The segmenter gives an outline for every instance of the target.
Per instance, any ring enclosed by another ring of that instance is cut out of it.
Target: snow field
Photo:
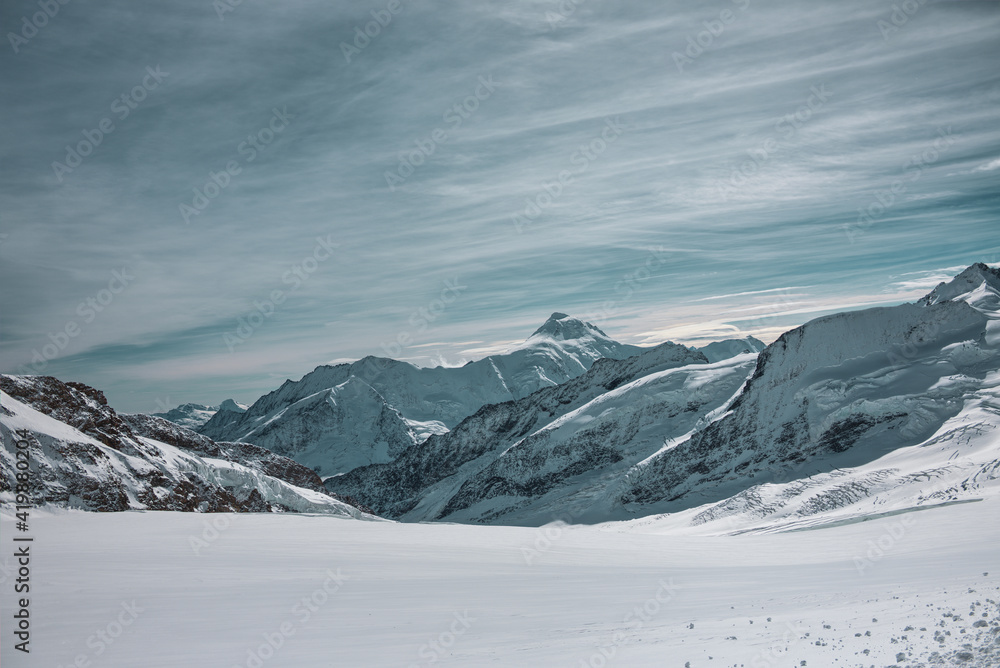
[[[31,655],[13,651],[5,629],[1,653],[3,666],[71,666],[79,658],[93,666],[353,667],[358,666],[710,666],[816,666],[997,665],[1000,648],[1000,525],[995,498],[826,528],[782,534],[726,536],[670,535],[655,524],[623,523],[532,528],[376,523],[314,515],[224,515],[146,512],[107,514],[37,510],[33,519]],[[14,607],[9,557],[4,556],[1,589],[5,623]],[[6,543],[13,527],[6,512],[0,524]],[[934,651],[944,663],[928,663]]]

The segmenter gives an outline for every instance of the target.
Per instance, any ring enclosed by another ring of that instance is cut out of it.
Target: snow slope
[[[699,668],[949,666],[980,668],[1000,666],[1000,524],[996,499],[822,529],[775,535],[705,536],[656,535],[631,525],[529,528],[356,522],[328,516],[256,514],[206,515],[187,513],[32,513],[31,655],[15,652],[5,627],[0,659],[5,668],[70,665],[77,657],[108,668],[147,666],[208,666],[272,668],[331,668],[529,666]],[[14,559],[6,549],[0,557],[0,605],[4,621],[12,616]],[[6,511],[0,519],[0,532],[9,537],[13,523]]]
[[[731,401],[754,368],[755,355],[744,355],[714,364],[693,364],[649,374],[605,393],[524,437],[462,483],[441,511],[440,517],[453,521],[502,522],[535,525],[545,523],[572,507],[577,522],[604,521],[609,515],[586,508],[592,498],[599,498],[636,464],[668,448],[711,419]]]
[[[601,359],[582,375],[561,385],[542,389],[523,399],[485,406],[447,433],[434,436],[408,450],[393,462],[359,468],[347,474],[326,480],[328,489],[376,504],[371,506],[382,515],[413,520],[438,519],[445,513],[445,507],[463,484],[510,451],[520,440],[608,393],[651,374],[693,365],[700,369],[707,366],[705,356],[683,346],[667,343],[625,359]],[[675,391],[669,400],[670,406],[663,408],[664,415],[680,404],[687,408],[688,401],[683,392]],[[652,453],[662,445],[662,438],[644,446]],[[655,419],[656,407],[646,406],[646,421]],[[592,466],[600,466],[609,457],[600,457],[591,461]],[[736,387],[750,371],[745,367]],[[615,419],[614,411],[608,411],[608,420]],[[694,417],[694,410],[688,410],[685,417]],[[623,413],[619,418],[625,419],[634,413]],[[578,461],[571,465],[578,467],[587,464]],[[622,456],[608,455],[617,462]],[[736,390],[732,386],[726,399]]]
[[[678,446],[631,471],[616,502],[637,515],[684,510],[711,501],[718,504],[692,517],[697,522],[726,518],[727,522],[751,526],[762,518],[782,517],[791,524],[805,524],[843,509],[848,516],[996,494],[1000,481],[1000,344],[996,335],[1000,314],[996,308],[1000,274],[984,265],[974,265],[918,303],[827,316],[786,333],[762,353],[753,377],[728,414]]]
[[[796,526],[995,494],[1000,485],[1000,355],[997,271],[976,264],[919,303],[845,313],[817,319],[782,336],[757,357],[750,353],[707,365],[694,360],[656,367],[647,352],[625,361],[606,360],[563,388],[551,388],[520,402],[485,407],[446,435],[433,437],[391,464],[365,467],[325,482],[329,489],[354,496],[386,516],[409,521],[431,520],[536,525],[561,517],[577,523],[617,520],[671,512],[675,521],[697,524],[725,521],[722,530],[751,529],[762,521]],[[607,384],[594,373],[620,366],[619,382]]]
[[[162,413],[154,413],[153,416],[162,418],[181,426],[189,429],[196,430],[208,421],[218,411],[218,407],[204,405],[193,403],[186,403]]]
[[[290,381],[261,398],[242,414],[219,413],[198,431],[216,440],[253,442],[293,458],[328,477],[366,464],[390,462],[411,446],[436,433],[443,433],[483,406],[522,398],[541,388],[555,386],[583,374],[598,358],[625,359],[643,349],[615,342],[595,326],[556,312],[527,340],[505,354],[495,355],[455,368],[422,368],[400,361],[370,357],[351,364],[319,367],[298,381]]]
[[[239,403],[232,399],[227,399],[218,406],[209,406],[193,403],[186,403],[162,413],[153,413],[153,417],[159,417],[191,430],[197,430],[209,421],[217,413],[227,411],[237,415],[246,411],[248,406]]]
[[[32,477],[31,495],[35,502],[102,511],[137,509],[264,512],[289,510],[362,517],[362,511],[328,494],[316,474],[292,461],[250,444],[217,443],[165,420],[150,416],[118,416],[107,404],[102,393],[81,384],[61,382],[50,377],[0,376],[0,423],[2,475],[0,479],[0,501],[14,502],[15,444],[18,439],[28,440]]]
[[[695,349],[705,355],[709,362],[713,363],[734,357],[738,355],[753,353],[758,353],[764,350],[766,344],[752,336],[741,339],[733,339],[715,342]]]

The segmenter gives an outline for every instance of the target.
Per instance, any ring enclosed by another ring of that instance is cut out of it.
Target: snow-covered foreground
[[[1000,501],[992,498],[815,530],[765,535],[709,536],[653,534],[663,526],[632,523],[585,527],[550,525],[541,529],[364,522],[328,516],[249,514],[36,512],[32,515],[30,656],[14,651],[10,623],[13,608],[13,518],[3,515],[2,658],[3,666],[189,666],[250,667],[467,666],[775,666],[1000,665]],[[931,652],[939,652],[943,663],[932,663]]]

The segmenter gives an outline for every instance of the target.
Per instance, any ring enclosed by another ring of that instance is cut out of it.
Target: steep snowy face
[[[217,440],[254,442],[294,458],[327,476],[345,472],[357,466],[388,461],[410,446],[433,433],[441,433],[484,404],[509,399],[511,395],[492,363],[476,363],[455,369],[423,369],[404,362],[378,358],[367,358],[352,364],[319,367],[298,381],[288,381],[277,390],[262,397],[243,414],[219,413],[199,431]]]
[[[4,446],[0,453],[3,474],[0,478],[0,499],[12,503],[15,480],[15,443],[27,442],[32,464],[31,493],[32,503],[46,503],[97,511],[118,511],[132,509],[232,512],[302,511],[361,517],[362,512],[326,492],[315,473],[292,461],[251,444],[220,444],[161,418],[143,415],[119,416],[107,404],[102,393],[79,383],[63,383],[51,377],[0,376],[0,431]]]
[[[402,416],[385,402],[383,397],[364,381],[352,376],[337,386],[311,394],[285,407],[272,417],[261,420],[239,439],[258,444],[307,466],[323,476],[340,474],[362,465],[391,461],[414,443],[414,438]]]
[[[243,413],[248,409],[248,405],[241,404],[232,399],[227,399],[221,403],[218,409],[220,411],[227,411],[235,413]]]
[[[643,352],[643,347],[617,343],[596,326],[557,311],[525,341],[502,355],[496,355],[488,358],[497,366],[514,399],[522,398],[541,388],[559,384],[576,377],[585,372],[598,358],[623,359]]]
[[[983,263],[977,263],[966,269],[949,282],[942,282],[930,293],[916,303],[923,305],[931,305],[947,301],[964,301],[980,310],[989,311],[1000,311],[1000,269],[994,269]]]
[[[452,499],[456,494],[467,500],[479,493],[478,483],[467,485],[468,481],[500,458],[515,444],[587,404],[638,379],[668,370],[691,366],[707,367],[704,355],[683,346],[667,343],[622,360],[600,359],[586,373],[559,386],[544,388],[523,399],[484,406],[448,433],[431,437],[425,442],[408,450],[393,463],[365,467],[325,481],[328,489],[355,497],[381,514],[413,520],[437,519],[447,514],[444,508],[461,503]],[[602,429],[615,430],[609,424],[619,417],[626,425],[607,439],[612,448],[622,447],[616,462],[627,455],[632,463],[662,446],[664,439],[642,431],[643,445],[638,445],[634,421],[655,420],[657,400],[651,398],[634,412],[628,407],[620,414],[610,403],[595,411]],[[601,458],[588,458],[581,448],[578,459],[562,468],[555,463],[546,470],[539,469],[538,475],[546,477],[552,488],[563,487],[562,479],[572,478],[569,468],[583,472],[603,466]],[[676,386],[671,397],[661,396],[661,406],[670,403],[660,417],[683,405],[680,411],[692,416],[697,412],[686,408],[697,399]],[[744,368],[736,374],[738,381],[727,390],[719,390],[729,398],[752,367],[752,359],[743,361]],[[625,394],[641,403],[643,390]],[[529,450],[525,448],[511,456],[511,460]],[[630,432],[635,438],[614,439]],[[510,486],[523,484],[511,478]],[[523,503],[526,497],[518,497],[514,502]],[[679,429],[679,422],[674,422],[670,428]],[[650,396],[658,393],[647,387]],[[637,413],[644,411],[644,417],[636,418]],[[575,424],[584,423],[582,416]]]
[[[208,422],[219,409],[218,407],[209,406],[193,403],[187,403],[176,407],[166,412],[153,414],[154,416],[162,418],[181,426],[189,429],[196,430],[203,425]]]
[[[210,418],[194,429],[217,440],[231,439],[231,433],[237,429],[249,407],[238,403],[231,399],[226,399],[219,407]]]
[[[991,274],[982,276],[980,267],[972,267],[951,283],[940,287],[919,303],[840,314],[817,319],[783,335],[761,354],[754,375],[728,415],[693,435],[690,439],[630,472],[618,500],[637,513],[684,510],[711,500],[760,496],[758,485],[810,478],[811,482],[785,488],[786,501],[774,508],[792,505],[792,496],[818,494],[811,504],[798,498],[803,513],[850,503],[901,483],[902,471],[931,480],[935,469],[949,467],[950,457],[967,456],[970,468],[962,474],[988,485],[997,477],[996,410],[989,410],[1000,376],[1000,352],[995,335],[997,313],[970,307],[970,296],[991,291]],[[956,436],[969,427],[990,434],[991,447]],[[882,460],[895,463],[874,479],[868,476]],[[814,481],[827,477],[827,488],[842,486],[848,493],[835,494]],[[948,440],[955,448],[939,447]],[[907,465],[908,456],[920,465]]]
[[[568,514],[574,522],[596,522],[611,519],[608,508],[598,500],[608,495],[631,467],[670,448],[723,410],[733,398],[754,368],[754,355],[743,355],[711,365],[700,363],[651,373],[599,396],[519,440],[462,483],[439,512],[440,520],[525,524],[543,524]]]
[[[555,312],[525,342],[517,348],[529,347],[540,342],[562,342],[571,343],[581,350],[587,348],[605,353],[600,356],[614,357],[623,346],[607,336],[603,331],[593,324],[579,320],[563,313]]]
[[[496,355],[455,368],[422,368],[400,361],[370,357],[351,364],[319,367],[298,381],[287,381],[281,388],[262,397],[243,413],[221,410],[198,431],[216,440],[253,442],[295,459],[329,477],[359,466],[390,461],[407,448],[433,434],[442,434],[484,406],[522,398],[541,388],[552,387],[582,375],[599,359],[625,359],[644,349],[615,342],[593,325],[556,313],[521,345],[504,354]]]

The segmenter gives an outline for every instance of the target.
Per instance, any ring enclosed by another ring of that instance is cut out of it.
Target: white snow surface
[[[6,548],[0,557],[2,617],[5,625],[0,657],[5,668],[82,665],[129,668],[162,666],[288,668],[540,666],[775,667],[996,666],[1000,660],[1000,528],[998,500],[990,499],[809,531],[767,535],[681,535],[639,523],[531,528],[361,522],[329,516],[136,512],[106,514],[34,510],[31,520],[31,654],[15,652],[8,627],[15,605],[12,583],[17,564]],[[5,509],[0,520],[4,540],[14,532],[13,519]]]

